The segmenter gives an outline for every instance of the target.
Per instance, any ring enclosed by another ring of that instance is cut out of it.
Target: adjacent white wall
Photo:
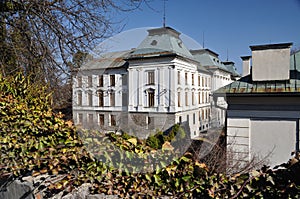
[[[266,160],[270,166],[275,166],[287,162],[289,158],[289,154],[295,150],[296,138],[296,120],[251,120],[251,130],[250,149],[251,153],[249,158],[256,156],[260,159]]]

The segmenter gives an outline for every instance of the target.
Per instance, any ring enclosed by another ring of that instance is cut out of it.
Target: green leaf
[[[185,176],[181,178],[186,182],[190,180],[191,178],[191,176]]]
[[[152,180],[149,174],[145,174],[146,179],[150,182],[152,181]]]
[[[160,186],[161,186],[162,182],[161,184],[161,179],[159,175],[156,174],[154,175],[153,176],[155,180],[155,183]]]

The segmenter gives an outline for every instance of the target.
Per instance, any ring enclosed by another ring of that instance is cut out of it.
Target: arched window
[[[154,107],[155,105],[155,89],[150,88],[145,91],[147,95],[148,103],[148,107]]]
[[[178,93],[178,107],[181,107],[181,94],[179,90]]]
[[[104,92],[101,90],[98,91],[99,105],[98,103],[99,107],[103,107],[104,105]]]
[[[82,106],[82,91],[78,91],[77,96],[77,104],[78,106]]]
[[[87,98],[88,106],[92,106],[93,104],[92,103],[93,99],[92,95],[92,91],[88,91],[87,94]]]
[[[110,92],[110,106],[115,106],[115,92]]]

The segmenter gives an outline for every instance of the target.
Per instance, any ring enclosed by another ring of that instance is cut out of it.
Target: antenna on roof
[[[166,27],[166,1],[168,0],[163,0],[164,4],[163,17],[163,27]]]
[[[204,34],[204,30],[203,32],[203,45],[202,45],[204,50],[205,47],[204,44],[205,39]]]
[[[227,60],[225,61],[228,61],[228,47],[227,50]]]

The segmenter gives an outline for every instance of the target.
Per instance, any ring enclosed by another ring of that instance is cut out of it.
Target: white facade
[[[220,71],[215,67],[214,73],[201,66],[201,60],[196,59],[185,47],[179,37],[180,33],[170,28],[151,29],[147,38],[135,49],[127,51],[111,53],[99,59],[89,62],[74,73],[73,80],[73,114],[75,125],[82,125],[87,128],[94,128],[106,131],[117,131],[122,130],[134,134],[138,133],[139,136],[146,137],[157,130],[167,130],[176,123],[188,124],[188,130],[192,138],[198,137],[201,133],[205,132],[210,128],[212,111],[211,96],[212,86],[224,86],[230,80],[230,73],[225,71]],[[221,117],[218,123],[222,124]]]

